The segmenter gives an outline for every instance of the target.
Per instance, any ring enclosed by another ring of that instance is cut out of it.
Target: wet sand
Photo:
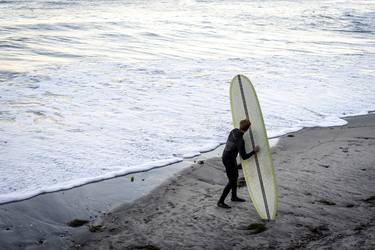
[[[307,128],[295,133],[291,133],[282,137],[273,152],[279,191],[279,207],[277,219],[272,222],[261,221],[252,205],[245,187],[239,189],[239,196],[247,198],[247,203],[232,203],[228,201],[232,208],[228,210],[216,207],[216,203],[227,180],[221,160],[217,157],[207,160],[202,164],[196,164],[180,172],[149,193],[134,202],[121,205],[82,228],[81,233],[69,239],[72,249],[273,249],[314,249],[318,248],[337,249],[375,249],[375,114],[345,118],[349,122],[346,126],[325,128]]]
[[[145,172],[135,173],[124,176],[93,183],[67,190],[56,192],[42,194],[26,200],[0,205],[0,250],[9,249],[65,249],[72,244],[68,239],[75,235],[87,230],[86,226],[78,227],[71,227],[66,224],[76,219],[92,221],[99,216],[103,215],[115,207],[125,203],[130,203],[147,194],[161,183],[183,169],[192,165],[188,162],[179,163]],[[206,159],[203,157],[213,157],[208,154],[199,158]]]

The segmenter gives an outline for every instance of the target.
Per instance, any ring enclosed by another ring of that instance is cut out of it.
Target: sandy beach
[[[375,114],[368,115],[344,118],[349,122],[346,126],[323,128],[308,128],[281,137],[273,152],[279,190],[279,207],[277,219],[272,222],[261,221],[249,199],[246,188],[239,188],[239,195],[248,201],[244,203],[236,203],[226,202],[233,207],[228,210],[217,208],[216,203],[227,180],[220,157],[222,148],[183,163],[90,184],[68,190],[45,194],[23,201],[0,205],[0,249],[204,249],[318,249],[322,248],[335,249],[375,249],[375,129]],[[84,225],[77,227],[67,225],[75,219],[86,220]]]
[[[196,164],[180,172],[146,195],[134,202],[124,204],[97,219],[71,239],[71,249],[322,249],[375,249],[375,114],[368,115],[344,118],[349,122],[346,126],[323,128],[308,128],[283,136],[273,150],[273,154],[279,189],[279,207],[277,219],[271,222],[261,221],[252,205],[245,188],[239,188],[239,195],[248,199],[246,203],[232,203],[228,201],[232,208],[227,210],[216,207],[216,203],[226,182],[224,168],[219,157],[207,160],[202,164]]]

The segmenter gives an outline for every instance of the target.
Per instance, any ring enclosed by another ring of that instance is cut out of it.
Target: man
[[[249,153],[246,153],[244,140],[243,137],[244,133],[250,128],[251,124],[248,119],[240,120],[240,129],[236,128],[231,131],[228,137],[224,151],[223,150],[222,160],[225,167],[227,176],[229,180],[228,184],[226,185],[220,198],[217,205],[222,208],[232,208],[223,202],[232,189],[232,196],[231,200],[235,202],[244,202],[245,200],[238,197],[237,194],[238,169],[236,159],[239,152],[240,156],[245,160],[250,158],[255,153],[259,152],[259,147],[255,146],[253,151]]]

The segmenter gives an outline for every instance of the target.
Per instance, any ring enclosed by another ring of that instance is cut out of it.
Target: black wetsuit
[[[246,153],[245,146],[243,138],[244,133],[237,128],[234,128],[230,133],[227,140],[225,148],[223,152],[222,159],[224,165],[226,169],[226,173],[229,180],[228,184],[225,187],[221,197],[219,201],[223,203],[226,197],[229,193],[232,188],[232,199],[237,199],[237,191],[238,169],[236,159],[239,152],[240,156],[245,160],[251,157],[254,153],[254,151],[250,152],[251,153]]]

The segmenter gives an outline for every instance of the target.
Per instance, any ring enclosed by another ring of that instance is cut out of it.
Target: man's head
[[[247,119],[243,119],[245,120],[241,120],[239,126],[240,124],[240,129],[242,132],[246,132],[249,128],[251,126],[251,122]]]

